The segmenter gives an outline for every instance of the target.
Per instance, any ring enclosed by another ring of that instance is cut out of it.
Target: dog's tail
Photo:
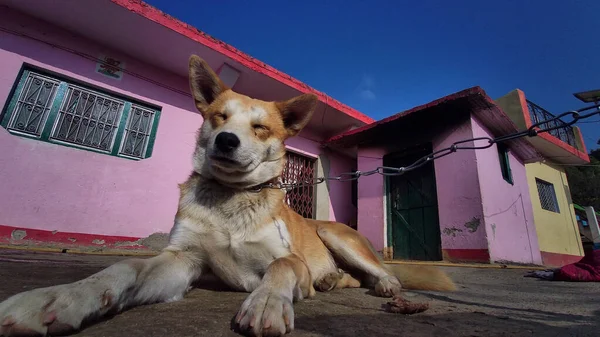
[[[457,289],[455,284],[447,274],[438,268],[431,266],[396,264],[391,265],[387,265],[387,267],[400,281],[404,289],[415,290],[446,291],[454,291]]]

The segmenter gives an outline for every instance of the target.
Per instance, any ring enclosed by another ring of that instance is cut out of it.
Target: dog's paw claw
[[[235,321],[237,328],[241,333],[251,336],[281,336],[292,331],[294,327],[294,316],[292,300],[278,294],[265,290],[257,290],[251,294],[245,301],[236,316]]]
[[[392,297],[398,295],[400,295],[402,287],[400,281],[394,276],[385,276],[379,280],[375,286],[375,292],[377,296],[384,297]]]

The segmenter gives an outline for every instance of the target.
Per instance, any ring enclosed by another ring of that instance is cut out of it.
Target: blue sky
[[[455,2],[443,0],[409,1],[335,1],[237,1],[147,0],[150,4],[245,52],[374,118],[379,119],[478,84],[493,98],[497,98],[516,88],[522,89],[529,99],[555,114],[584,106],[571,93],[600,88],[600,46],[598,42],[600,1],[594,0],[563,1],[553,0],[502,0],[490,1],[462,0]],[[588,149],[597,148],[596,142],[600,137],[600,123],[586,123],[581,126]]]

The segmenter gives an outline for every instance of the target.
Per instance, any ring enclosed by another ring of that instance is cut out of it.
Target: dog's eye
[[[213,116],[215,116],[215,118],[220,119],[224,121],[227,120],[227,115],[222,113],[217,113]]]
[[[268,130],[269,131],[268,127],[265,126],[260,124],[256,124],[252,125],[255,135],[259,137],[264,137],[268,135],[269,134]]]

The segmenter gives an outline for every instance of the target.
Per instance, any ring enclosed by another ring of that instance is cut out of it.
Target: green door
[[[392,176],[387,179],[387,199],[389,230],[391,230],[391,242],[395,259],[438,261],[442,260],[441,247],[441,242],[434,168],[433,161],[426,165],[400,176]],[[431,152],[425,149],[400,157],[392,157],[384,159],[386,161],[385,165],[395,167],[406,166]]]

